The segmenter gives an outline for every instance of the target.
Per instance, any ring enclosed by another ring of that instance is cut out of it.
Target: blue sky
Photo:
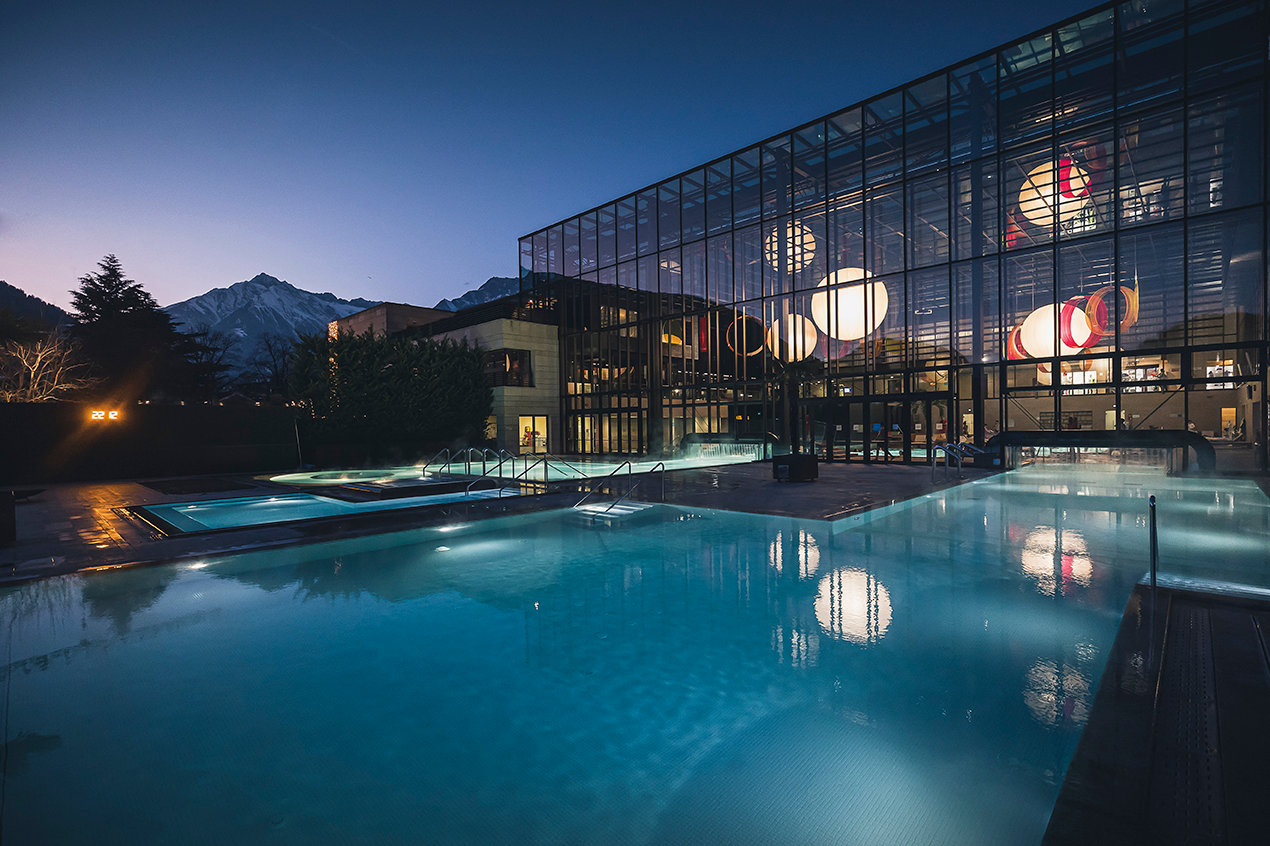
[[[131,0],[107,3],[8,0],[0,16],[0,278],[65,308],[77,280],[109,252],[164,305],[265,272],[308,290],[429,305],[477,286],[493,275],[515,275],[518,236],[802,122],[837,109],[1090,7],[1092,2],[850,3],[518,3],[478,0],[464,4],[270,1],[185,4]]]

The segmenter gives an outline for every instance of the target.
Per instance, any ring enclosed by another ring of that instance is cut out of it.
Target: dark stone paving
[[[1244,844],[1267,842],[1270,837],[1270,735],[1265,724],[1270,711],[1270,603],[1159,588],[1153,599],[1150,589],[1139,585],[1129,602],[1085,729],[1051,817],[1044,843],[1048,846],[1088,846],[1092,844]]]

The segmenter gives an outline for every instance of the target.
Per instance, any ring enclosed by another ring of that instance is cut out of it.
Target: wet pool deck
[[[1270,733],[1264,725],[1270,710],[1270,604],[1160,589],[1154,598],[1141,586],[1131,598],[1085,729],[1050,820],[1046,844],[1204,843],[1213,844],[1265,842],[1270,826]],[[274,485],[265,477],[228,475],[142,483],[130,481],[54,485],[16,506],[18,543],[0,549],[0,584],[98,568],[140,565],[357,536],[574,504],[580,496],[576,491],[465,504],[401,510],[165,538],[117,510],[121,507],[294,492],[296,487]],[[928,466],[821,464],[816,482],[784,483],[772,480],[770,463],[671,471],[665,474],[665,500],[674,504],[824,520],[838,519],[959,484],[954,473],[932,472]],[[635,499],[657,500],[661,477],[645,475]],[[966,469],[965,482],[987,477],[991,471]]]

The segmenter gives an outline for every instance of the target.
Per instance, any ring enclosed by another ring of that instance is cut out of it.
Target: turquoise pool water
[[[1269,502],[1254,485],[1048,468],[1007,474],[833,524],[669,507],[652,523],[587,529],[564,511],[154,567],[43,580],[0,592],[7,646],[3,838],[12,843],[739,843],[1039,843],[1132,586],[1146,572],[1146,494],[1158,496],[1165,573],[1266,587]]]
[[[476,491],[353,502],[308,493],[296,493],[192,502],[149,505],[142,507],[145,512],[160,519],[179,532],[192,532],[262,525],[334,516],[351,515],[512,495],[518,495],[520,491],[476,490]]]

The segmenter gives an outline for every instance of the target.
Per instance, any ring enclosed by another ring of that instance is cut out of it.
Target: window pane
[[[955,258],[963,259],[995,253],[998,249],[999,217],[998,182],[995,159],[976,162],[959,168],[953,174],[955,209]]]
[[[947,266],[908,273],[909,333],[909,360],[912,365],[921,367],[949,363],[951,350],[950,320],[949,270]]]
[[[1114,11],[1107,9],[1088,16],[1076,22],[1057,28],[1055,48],[1056,55],[1055,68],[1054,111],[1058,129],[1086,124],[1109,117],[1113,103],[1113,53]]]
[[[707,226],[710,233],[715,234],[730,229],[732,225],[731,164],[730,159],[707,166],[706,173]]]
[[[827,122],[826,156],[827,162],[828,196],[832,198],[859,191],[863,185],[862,122],[861,110],[857,108],[846,111],[832,117]]]
[[[872,274],[877,275],[903,270],[905,255],[903,188],[898,186],[885,190],[876,190],[869,195],[867,202],[867,246],[869,251],[867,268]]]
[[[585,215],[581,218],[581,265],[583,272],[594,271],[598,266],[598,245],[596,215],[592,212]]]
[[[1266,53],[1265,10],[1262,4],[1245,0],[1224,0],[1220,2],[1192,5],[1188,33],[1188,84],[1190,91],[1223,86],[1254,76],[1262,69]]]
[[[548,269],[550,273],[558,276],[563,274],[563,230],[561,224],[551,228],[548,232]]]
[[[638,194],[636,200],[636,214],[637,254],[641,256],[656,252],[658,247],[656,211],[656,189],[646,189]]]
[[[1255,340],[1261,337],[1264,278],[1261,241],[1264,236],[1261,209],[1255,209],[1191,221],[1189,225],[1187,251],[1188,277],[1188,312],[1189,342],[1196,344]]]
[[[1062,247],[1059,256],[1059,295],[1056,302],[1060,304],[1058,316],[1059,332],[1059,354],[1063,356],[1085,355],[1097,351],[1114,349],[1117,306],[1115,302],[1113,242],[1111,238],[1100,238]]]
[[[682,187],[681,206],[683,242],[695,241],[705,235],[705,171],[697,170],[682,178]]]
[[[706,277],[706,247],[704,241],[698,241],[683,247],[683,281],[686,310],[699,310],[704,307],[707,296]]]
[[[753,222],[759,218],[761,203],[759,184],[759,150],[755,148],[736,155],[732,158],[733,181],[733,211],[734,225],[738,227]]]
[[[1003,346],[1000,331],[1000,307],[997,260],[993,258],[963,263],[954,266],[954,343],[957,356],[963,361],[971,363],[1000,361]]]
[[[1184,308],[1183,230],[1181,223],[1122,233],[1119,244],[1118,281],[1120,289],[1114,298],[1108,296],[1107,303],[1115,306],[1115,319],[1120,329],[1120,348],[1127,351],[1165,347],[1178,347],[1184,344],[1183,322]]]
[[[1049,242],[1053,237],[1058,190],[1056,182],[1053,152],[1049,143],[1002,158],[1004,190],[1005,216],[1003,222],[1006,250],[1021,249]],[[1073,204],[1069,201],[1064,210],[1069,211]]]
[[[973,159],[995,152],[997,119],[996,102],[997,65],[995,57],[989,57],[953,70],[949,77],[950,93],[951,155],[954,162]]]
[[[999,64],[999,104],[1002,145],[1010,145],[1031,140],[1049,133],[1052,127],[1051,40],[1050,35],[1043,35],[1001,50]]]
[[[1121,108],[1138,106],[1157,100],[1181,96],[1184,53],[1182,45],[1184,0],[1156,0],[1150,3],[1131,2],[1120,4],[1119,11],[1121,34],[1117,65],[1118,85],[1118,103]]]
[[[768,218],[789,213],[790,208],[791,184],[790,140],[788,136],[762,146],[762,175],[763,217]]]
[[[731,232],[710,238],[707,243],[707,266],[708,288],[711,299],[719,303],[729,303],[733,301],[732,262],[732,239]]]
[[[1048,358],[1056,354],[1059,310],[1055,308],[1053,255],[1048,249],[1009,256],[1004,262],[1005,324],[1007,358],[1014,359]],[[1030,316],[1031,320],[1025,328],[1024,323]]]
[[[1183,125],[1180,107],[1170,107],[1122,123],[1119,135],[1119,216],[1122,225],[1135,225],[1171,219],[1181,215],[1184,196],[1183,173]]]
[[[909,267],[918,267],[949,261],[949,204],[947,176],[946,172],[908,182],[908,218]]]
[[[657,190],[659,243],[662,249],[680,244],[681,227],[680,216],[680,185],[678,179],[672,179],[660,185]]]
[[[543,279],[549,272],[548,236],[546,230],[533,234],[533,272]]]
[[[581,259],[579,239],[579,223],[577,218],[564,223],[564,274],[571,277],[578,277],[581,272]]]
[[[762,240],[761,231],[758,226],[752,226],[745,229],[737,230],[735,234],[735,245],[736,251],[734,267],[734,282],[736,289],[737,298],[747,300],[762,297]]]
[[[864,106],[863,112],[864,124],[864,154],[865,176],[868,183],[874,185],[897,178],[903,170],[903,128],[901,96],[898,92],[878,99]]]
[[[599,263],[601,267],[613,264],[616,258],[615,206],[610,205],[598,210],[599,254]]]
[[[856,197],[843,199],[831,205],[828,214],[828,249],[829,263],[828,272],[846,268],[856,268],[863,269],[865,265],[864,250],[864,206],[862,198],[858,194]]]
[[[635,258],[636,253],[636,218],[635,197],[629,197],[617,202],[617,257],[619,261]]]
[[[520,238],[519,245],[520,287],[521,292],[532,289],[533,257],[533,246],[532,237]]]
[[[823,121],[793,134],[793,186],[794,206],[796,209],[824,200],[826,185],[825,126]]]
[[[948,159],[948,119],[947,76],[941,75],[911,86],[904,92],[905,110],[905,146],[908,172],[909,176],[923,169],[943,163]]]
[[[1112,129],[1107,127],[1062,137],[1059,144],[1057,176],[1055,187],[1061,238],[1079,237],[1112,228],[1112,203],[1115,160]]]
[[[1231,208],[1259,201],[1262,194],[1263,165],[1261,95],[1259,88],[1244,88],[1192,102],[1188,110],[1189,178],[1189,209],[1195,213],[1221,208]]]

